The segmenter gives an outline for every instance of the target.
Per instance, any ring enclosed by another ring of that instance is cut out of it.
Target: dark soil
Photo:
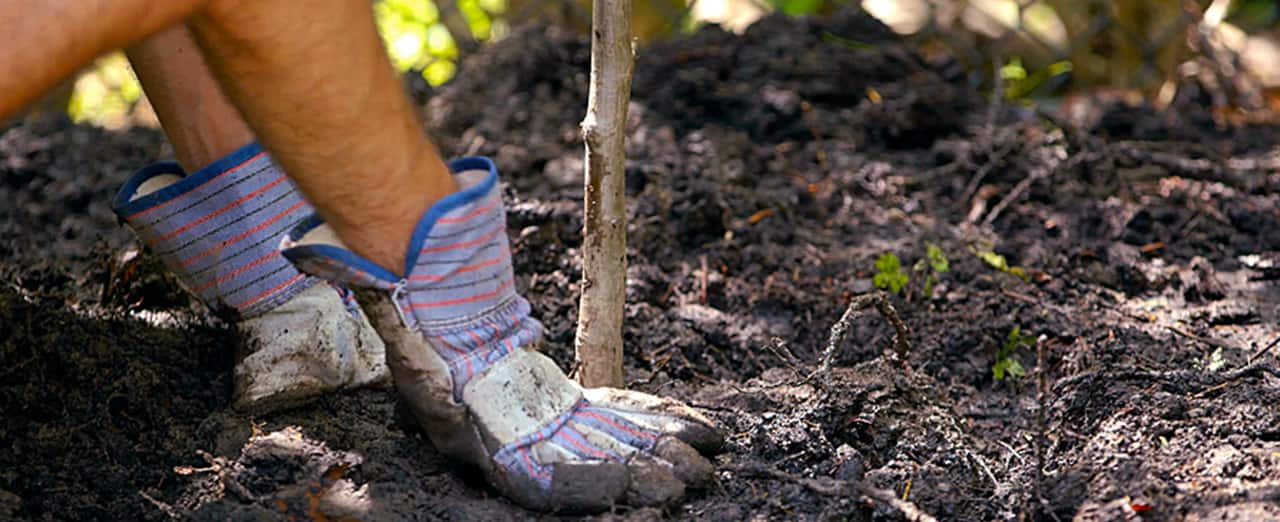
[[[626,353],[631,387],[690,400],[731,433],[716,486],[667,511],[618,509],[613,516],[638,519],[898,519],[898,508],[854,493],[855,482],[886,491],[941,519],[1216,520],[1280,519],[1280,392],[1274,344],[1280,315],[1280,126],[1258,123],[1219,128],[1200,88],[1186,84],[1168,112],[1083,98],[1076,119],[1014,103],[992,107],[954,63],[925,59],[873,20],[852,11],[824,22],[768,17],[739,37],[711,29],[642,51],[637,65],[628,142],[630,264]],[[22,124],[0,136],[0,519],[78,520],[237,519],[520,519],[534,517],[447,465],[384,389],[341,394],[282,414],[247,419],[227,409],[234,338],[224,325],[184,298],[109,214],[109,197],[131,170],[170,153],[155,131]],[[458,80],[430,96],[428,119],[448,155],[489,154],[504,168],[519,283],[548,327],[545,350],[564,365],[570,360],[579,270],[582,151],[577,127],[585,105],[589,50],[585,40],[548,29],[520,31],[468,60]],[[829,371],[815,375],[831,332],[852,297],[872,291],[875,260],[895,252],[912,281],[892,301],[911,330],[906,362],[890,356],[894,329],[873,311],[854,316]],[[1011,352],[1027,375],[997,381],[991,367],[1014,327],[1037,340]],[[936,243],[951,261],[929,293],[915,263]]]

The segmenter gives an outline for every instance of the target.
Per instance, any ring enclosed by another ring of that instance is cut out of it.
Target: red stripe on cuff
[[[462,242],[428,247],[423,248],[419,253],[431,253],[459,249],[479,245],[491,240],[499,234],[505,231],[505,222],[501,222],[495,229],[484,236],[476,239]]]
[[[239,309],[244,309],[256,303],[266,297],[302,279],[305,275],[300,273],[278,285],[260,293],[241,303],[235,304],[232,307]]]
[[[217,244],[194,256],[181,261],[180,265],[185,267],[217,251],[232,245],[278,221],[307,204],[305,201],[300,200],[293,205],[250,229],[221,243]]]
[[[197,288],[196,293],[201,292],[216,284],[224,282],[233,278],[249,270],[270,260],[274,256],[280,255],[275,251],[271,251],[266,254],[234,270],[215,279],[211,280]]]
[[[438,275],[410,275],[410,281],[420,281],[437,282],[445,279],[453,275],[471,272],[499,264],[503,259],[503,255],[501,254],[492,258],[472,265],[464,266],[455,271],[448,274]]]
[[[492,298],[497,296],[505,290],[509,289],[514,283],[514,279],[508,279],[493,291],[462,298],[441,301],[422,303],[413,303],[411,308],[433,308],[463,304],[469,303]]]
[[[271,182],[255,191],[245,195],[228,204],[176,229],[153,240],[150,244],[160,241],[164,241],[203,223],[236,207],[245,202],[258,196],[277,185],[283,182],[286,178],[282,175]]]
[[[495,208],[500,200],[499,198],[494,198],[491,202],[485,206],[471,211],[461,216],[448,217],[448,216],[438,219],[437,223],[455,224],[465,222],[477,216],[485,214]]]
[[[199,190],[224,175],[238,170],[248,164],[260,158],[266,154],[265,151],[257,154],[223,172],[216,175],[208,180],[170,200],[161,203],[130,215],[125,218],[127,220],[132,220],[136,218],[168,205],[183,198],[183,197]]]

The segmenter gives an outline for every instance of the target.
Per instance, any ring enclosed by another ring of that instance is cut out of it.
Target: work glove
[[[542,325],[530,316],[530,304],[516,293],[497,169],[487,157],[457,159],[449,166],[463,189],[436,202],[422,217],[411,238],[403,278],[349,251],[316,216],[303,222],[285,239],[282,252],[304,272],[351,285],[385,343],[394,383],[424,429],[441,452],[478,467],[492,485],[517,502],[532,509],[585,512],[601,510],[615,504],[660,505],[680,499],[688,487],[704,486],[713,479],[713,467],[698,451],[718,451],[724,440],[710,420],[680,402],[635,392],[606,388],[583,389],[563,373],[552,360],[532,349],[542,334]]]
[[[163,162],[146,167],[129,178],[114,200],[113,210],[133,230],[146,248],[159,257],[188,292],[237,327],[242,344],[234,372],[233,406],[259,412],[297,405],[327,391],[387,381],[389,374],[386,368],[384,346],[348,290],[300,273],[277,252],[282,236],[312,210],[285,174],[257,144],[250,144],[188,176],[177,163]]]

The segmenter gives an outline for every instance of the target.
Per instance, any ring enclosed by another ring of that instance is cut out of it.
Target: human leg
[[[203,50],[233,103],[333,226],[309,219],[291,233],[290,259],[314,274],[363,286],[359,297],[388,346],[388,361],[398,388],[429,435],[444,452],[478,466],[498,489],[528,506],[545,509],[603,509],[615,503],[659,504],[680,498],[686,487],[712,480],[712,466],[693,449],[714,450],[723,440],[710,421],[681,404],[646,395],[610,389],[581,390],[549,359],[533,350],[542,330],[515,289],[496,168],[481,158],[460,160],[447,169],[427,141],[383,53],[365,0],[286,2],[215,0],[190,20]]]
[[[404,250],[417,219],[429,204],[458,189],[455,182],[426,136],[377,35],[367,0],[315,0],[292,2],[223,0],[214,2],[192,19],[190,24],[226,90],[263,142],[267,143],[328,223],[358,252],[393,272],[404,272]]]
[[[298,175],[301,188],[357,252],[394,271],[403,271],[402,254],[417,217],[431,202],[458,188],[423,132],[382,47],[366,0],[311,0],[303,2],[240,0],[55,0],[25,2],[0,0],[0,29],[14,43],[0,52],[0,119],[13,114],[25,104],[102,53],[128,45],[188,17],[227,93],[252,127],[290,172]]]
[[[531,316],[529,303],[516,293],[497,168],[485,158],[459,159],[446,168],[426,139],[388,63],[364,0],[312,1],[289,9],[275,3],[229,0],[216,2],[191,24],[228,93],[261,138],[269,144],[329,224],[310,219],[291,232],[285,254],[306,271],[361,287],[356,294],[385,342],[394,381],[422,426],[442,452],[478,466],[496,487],[522,504],[539,509],[598,510],[617,503],[662,504],[681,498],[687,486],[700,486],[712,480],[712,466],[693,449],[715,450],[723,441],[711,422],[681,403],[614,389],[582,389],[535,348],[543,327]]]
[[[4,34],[6,43],[0,51],[0,120],[5,119],[101,54],[127,45],[155,32],[179,22],[203,5],[206,0],[46,0],[38,2],[14,0],[0,0],[0,34]]]
[[[205,62],[200,50],[184,24],[175,24],[126,48],[125,52],[182,166],[193,172],[231,153],[254,140],[253,134],[239,113],[226,97]]]
[[[128,181],[115,202],[117,213],[195,296],[236,325],[241,343],[234,372],[233,405],[259,412],[291,406],[336,389],[382,381],[388,377],[383,344],[357,306],[343,301],[348,291],[301,274],[276,252],[284,232],[313,211],[273,160],[254,143],[250,130],[222,93],[185,26],[179,23],[130,46],[126,52],[184,168],[165,162],[146,168]]]

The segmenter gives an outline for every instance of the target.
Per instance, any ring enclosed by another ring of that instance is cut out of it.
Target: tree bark
[[[457,5],[456,0],[436,0],[436,5],[440,19],[454,40],[459,53],[458,58],[461,63],[461,58],[478,50],[479,44],[469,25],[467,20]]]
[[[576,377],[586,387],[608,386],[619,387],[623,386],[622,363],[622,324],[625,301],[626,249],[626,216],[624,184],[625,168],[624,146],[626,117],[634,59],[630,30],[631,0],[594,0],[592,19],[592,54],[587,113],[581,125],[585,146],[585,207],[583,243],[583,278],[575,345]]]

